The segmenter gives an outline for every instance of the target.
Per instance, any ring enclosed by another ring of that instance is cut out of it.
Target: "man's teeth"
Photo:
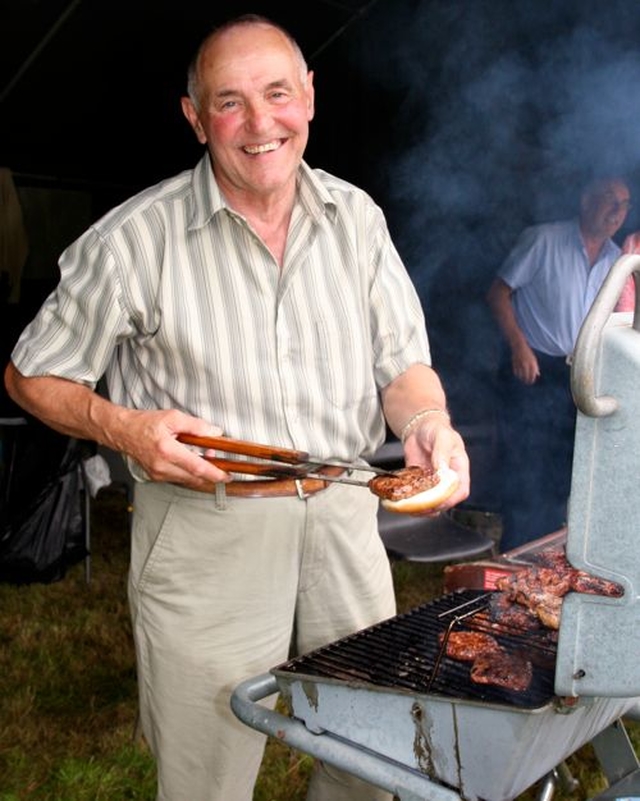
[[[279,142],[276,141],[260,145],[252,145],[243,147],[246,153],[253,154],[257,154],[275,150],[279,147]]]

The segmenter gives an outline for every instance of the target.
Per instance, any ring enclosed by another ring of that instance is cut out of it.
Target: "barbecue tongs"
[[[323,467],[342,467],[345,471],[354,470],[366,471],[379,475],[391,475],[390,471],[366,465],[334,460],[326,460],[310,456],[307,452],[277,447],[223,437],[205,437],[183,433],[178,435],[178,441],[203,448],[246,456],[250,456],[265,460],[261,463],[202,454],[202,457],[224,471],[254,475],[269,478],[290,478],[295,479],[314,478],[326,481],[368,487],[368,482],[343,476],[331,476],[316,471]]]

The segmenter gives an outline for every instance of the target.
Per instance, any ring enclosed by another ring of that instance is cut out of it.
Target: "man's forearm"
[[[404,428],[415,414],[429,410],[446,412],[446,396],[439,378],[433,369],[424,364],[415,364],[404,373],[385,387],[382,394],[384,414],[389,426],[396,436],[400,437]]]
[[[117,450],[117,418],[127,415],[127,410],[118,407],[96,393],[90,388],[81,384],[61,378],[50,376],[27,377],[22,375],[13,364],[9,363],[5,372],[5,385],[10,398],[28,413],[59,432],[76,438],[93,440]]]
[[[516,352],[527,345],[526,339],[516,319],[512,304],[511,296],[512,292],[511,288],[500,279],[495,279],[487,295],[487,302],[502,334],[512,351]]]

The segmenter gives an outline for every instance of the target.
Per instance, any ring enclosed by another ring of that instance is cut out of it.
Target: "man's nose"
[[[268,122],[270,118],[268,107],[263,103],[254,102],[247,107],[246,120],[247,126],[252,130],[262,130]]]

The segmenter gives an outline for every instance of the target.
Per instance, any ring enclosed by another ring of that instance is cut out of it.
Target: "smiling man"
[[[265,26],[258,35],[247,36],[244,27],[232,27],[214,37],[202,48],[191,66],[188,85],[190,95],[182,100],[183,111],[200,142],[208,145],[216,181],[230,206],[247,217],[281,264],[290,218],[294,203],[298,171],[309,137],[309,124],[314,112],[313,73],[307,71],[305,61],[296,43],[274,28]]]
[[[314,106],[313,76],[289,33],[263,19],[251,16],[227,23],[206,38],[191,64],[183,110],[205,152],[196,167],[146,190],[99,219],[60,259],[61,282],[17,343],[5,380],[13,399],[59,431],[94,440],[124,454],[136,482],[128,589],[136,644],[141,724],[158,764],[158,801],[251,801],[266,738],[238,721],[229,709],[230,694],[239,683],[286,660],[395,614],[391,569],[377,529],[378,498],[365,488],[316,479],[260,479],[224,472],[179,440],[180,433],[202,437],[219,435],[303,451],[353,464],[356,476],[384,440],[387,425],[403,440],[407,463],[454,470],[460,486],[438,510],[449,508],[469,495],[469,466],[464,444],[450,423],[443,386],[432,368],[422,305],[393,244],[382,212],[362,190],[303,162]],[[309,784],[309,801],[375,801],[389,794],[319,763]],[[108,401],[93,391],[103,373],[110,389]]]
[[[579,214],[576,219],[533,226],[523,232],[500,270],[489,291],[488,301],[505,341],[498,375],[500,483],[502,494],[502,550],[508,550],[561,528],[566,522],[568,497],[570,488],[576,411],[570,389],[570,359],[581,325],[611,267],[622,251],[612,239],[626,220],[631,201],[628,183],[621,177],[598,177],[588,183],[581,194]]]

